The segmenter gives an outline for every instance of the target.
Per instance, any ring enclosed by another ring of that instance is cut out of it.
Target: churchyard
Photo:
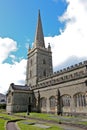
[[[27,112],[23,113],[7,114],[4,109],[4,111],[2,110],[0,110],[0,130],[7,130],[6,128],[7,122],[12,121],[12,122],[16,122],[17,129],[18,127],[21,130],[46,130],[46,129],[49,130],[69,130],[69,123],[71,124],[71,123],[75,125],[77,124],[78,125],[84,125],[87,130],[87,118],[85,117],[86,118],[71,116],[60,116],[51,114],[35,113],[29,113],[29,115],[27,115]],[[66,125],[66,127],[63,125],[67,123],[68,125]],[[84,130],[82,127],[81,130],[83,129]],[[78,129],[80,130],[80,128]],[[74,130],[73,128],[72,130]],[[73,127],[74,129],[74,126]]]

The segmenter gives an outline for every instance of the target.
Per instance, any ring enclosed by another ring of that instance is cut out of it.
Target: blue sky
[[[70,66],[73,64],[75,64],[87,59],[87,30],[86,25],[87,27],[87,0],[31,0],[33,1],[27,0],[1,0],[0,3],[0,76],[0,93],[6,93],[9,87],[9,84],[13,82],[16,84],[25,84],[26,74],[26,62],[27,56],[28,46],[34,42],[34,38],[36,29],[37,19],[38,13],[38,9],[40,9],[41,16],[44,34],[44,36],[46,47],[48,43],[50,43],[52,48],[52,52],[54,71],[56,71],[65,67]]]
[[[3,37],[8,37],[13,39],[16,40],[18,45],[16,46],[20,46],[19,50],[16,53],[16,55],[24,57],[25,56],[26,58],[26,50],[25,46],[28,41],[31,45],[34,40],[35,31],[36,27],[37,19],[38,9],[40,9],[41,13],[42,20],[43,24],[44,36],[49,36],[49,35],[53,36],[59,33],[59,28],[63,28],[64,25],[58,21],[58,16],[62,15],[67,6],[66,2],[64,2],[61,0],[56,1],[52,0],[31,0],[33,1],[25,0],[6,0],[1,0],[0,5],[0,36]],[[9,60],[8,61],[9,63]]]

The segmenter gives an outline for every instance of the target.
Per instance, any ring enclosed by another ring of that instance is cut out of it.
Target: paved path
[[[80,128],[73,125],[73,126],[61,124],[56,123],[52,122],[54,123],[50,122],[49,123],[49,124],[53,124],[62,128],[64,129],[62,130],[87,130],[87,129]],[[48,122],[46,121],[39,121],[38,124],[39,122],[46,123]]]
[[[59,123],[54,121],[50,121],[42,120],[37,118],[33,118],[25,117],[27,118],[23,118],[27,120],[28,119],[35,120],[39,123],[43,123],[41,124],[46,123],[57,125],[61,127],[62,128],[64,129],[62,130],[87,130],[87,128],[82,128],[74,126],[76,125],[71,125],[71,127],[68,123],[68,125],[64,124],[57,124]],[[6,126],[6,130],[19,130],[16,125],[16,121],[19,121],[17,120],[16,120],[12,122],[8,122]]]
[[[8,122],[6,126],[6,130],[18,130],[16,126],[15,122]]]
[[[80,128],[73,126],[69,126],[61,124],[58,124],[58,126],[59,126],[65,130],[82,130],[84,129]],[[18,130],[16,126],[15,122],[8,122],[7,127],[6,125],[6,130]],[[41,120],[41,122],[42,122],[42,121]]]
[[[59,126],[65,130],[85,130],[83,128],[79,128],[74,126],[69,126],[61,124],[63,125],[59,125],[58,123],[58,127]]]

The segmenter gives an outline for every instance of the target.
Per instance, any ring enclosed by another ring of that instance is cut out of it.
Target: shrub
[[[6,104],[0,104],[0,109],[6,109]]]

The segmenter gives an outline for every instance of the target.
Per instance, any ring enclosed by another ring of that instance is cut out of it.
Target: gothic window
[[[46,62],[44,58],[43,60],[43,64],[46,64]]]
[[[70,107],[70,103],[71,97],[68,95],[63,95],[61,98],[62,106],[65,107]]]
[[[87,87],[87,81],[86,79],[85,84]]]
[[[32,66],[32,58],[30,61],[30,65]]]
[[[77,93],[74,97],[75,107],[82,107],[86,106],[86,97],[84,93]]]
[[[52,98],[51,96],[49,100],[50,104],[50,107],[55,107],[56,103],[55,97],[53,95]]]
[[[43,76],[46,76],[46,70],[43,71]]]
[[[30,69],[30,78],[32,78],[32,71]]]
[[[31,97],[29,97],[29,105],[31,102]]]
[[[47,107],[46,106],[46,98],[44,97],[40,99],[40,106],[43,108]]]
[[[36,107],[36,104],[37,100],[34,96],[33,99],[32,99],[34,107]]]

